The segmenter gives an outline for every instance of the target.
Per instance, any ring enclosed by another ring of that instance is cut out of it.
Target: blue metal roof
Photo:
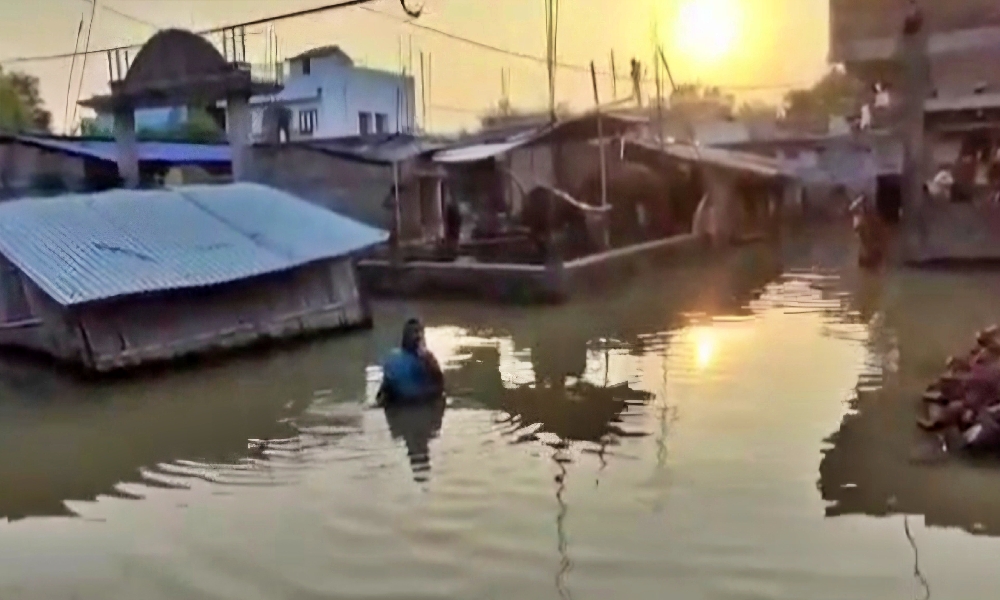
[[[386,240],[387,233],[342,216],[275,189],[255,184],[244,183],[227,185],[201,185],[149,191],[117,190],[91,195],[68,195],[42,199],[24,199],[0,204],[0,252],[60,305],[71,305],[148,292],[208,286],[289,269],[315,261],[346,255]]]
[[[140,162],[163,162],[173,164],[223,164],[227,165],[231,163],[231,155],[230,146],[223,144],[200,144],[177,142],[160,142],[142,141],[137,143]],[[112,162],[116,161],[117,153],[115,141],[104,140],[53,138],[33,136],[17,136],[19,141],[50,150]]]

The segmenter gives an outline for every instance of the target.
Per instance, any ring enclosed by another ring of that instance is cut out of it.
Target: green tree
[[[748,102],[743,102],[736,111],[736,116],[739,120],[747,122],[754,121],[769,121],[777,118],[778,111],[778,107],[768,103],[760,101],[750,101]]]
[[[49,131],[51,124],[51,113],[45,109],[40,95],[38,78],[25,73],[15,71],[5,72],[0,68],[0,128],[9,131]]]
[[[199,143],[211,143],[225,141],[225,131],[216,122],[206,110],[198,108],[189,108],[186,120],[178,126],[168,129],[143,129],[137,132],[138,139],[145,140],[173,141]]]
[[[483,129],[488,129],[520,124],[536,123],[546,123],[550,118],[549,112],[545,110],[525,110],[514,107],[508,102],[502,100],[493,108],[480,116],[480,124]],[[567,118],[572,112],[565,103],[561,103],[556,106],[555,111],[557,119]]]
[[[811,88],[789,91],[785,97],[786,116],[791,119],[825,119],[831,116],[848,116],[856,112],[863,90],[863,84],[840,67],[835,67],[830,70]]]
[[[728,119],[733,116],[735,101],[734,96],[722,92],[720,88],[713,86],[705,86],[699,83],[683,83],[678,85],[670,96],[669,110],[672,114],[682,116],[691,120],[718,119]]]
[[[113,136],[111,132],[99,125],[97,119],[92,117],[85,117],[80,120],[78,131],[81,136],[87,137],[111,139]]]

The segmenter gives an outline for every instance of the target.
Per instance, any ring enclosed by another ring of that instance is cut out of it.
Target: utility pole
[[[924,205],[924,188],[926,161],[924,138],[925,124],[925,105],[930,89],[930,66],[928,54],[928,33],[923,14],[917,0],[910,0],[910,5],[904,23],[899,46],[899,56],[903,77],[902,103],[898,131],[903,144],[902,197],[903,225],[903,251],[905,260],[919,259],[927,239],[927,226]]]

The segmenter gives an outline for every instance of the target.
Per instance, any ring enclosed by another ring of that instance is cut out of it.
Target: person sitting
[[[383,364],[383,380],[377,395],[377,402],[382,405],[429,402],[442,397],[444,390],[443,373],[434,355],[426,348],[423,325],[416,319],[409,319],[404,326],[400,347],[394,350]]]

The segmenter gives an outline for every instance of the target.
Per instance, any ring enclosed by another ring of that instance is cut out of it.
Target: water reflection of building
[[[966,350],[975,331],[997,319],[995,300],[1000,292],[1000,274],[906,271],[886,277],[877,303],[880,318],[872,319],[869,350],[877,355],[895,354],[899,360],[874,360],[874,364],[892,364],[892,368],[881,374],[882,384],[878,389],[866,384],[871,375],[863,376],[850,412],[830,439],[820,465],[819,491],[828,504],[827,516],[858,514],[881,516],[896,514],[922,515],[927,526],[956,527],[977,534],[1000,535],[1000,473],[999,466],[943,454],[938,438],[920,433],[913,424],[923,388],[939,374],[948,355]],[[872,297],[860,299],[861,307],[874,305]]]
[[[303,446],[325,445],[360,427],[360,413],[330,408],[347,399],[357,400],[364,395],[364,339],[358,337],[344,340],[331,340],[286,352],[236,359],[219,365],[152,378],[96,385],[56,376],[35,364],[4,362],[0,388],[0,510],[0,519],[17,519],[31,516],[72,515],[66,501],[92,501],[101,496],[127,496],[132,485],[184,485],[195,478],[236,484],[284,474],[266,467],[282,456],[294,461],[303,456]],[[275,440],[267,453],[247,449],[250,439]],[[329,350],[335,346],[339,351],[334,357]]]

